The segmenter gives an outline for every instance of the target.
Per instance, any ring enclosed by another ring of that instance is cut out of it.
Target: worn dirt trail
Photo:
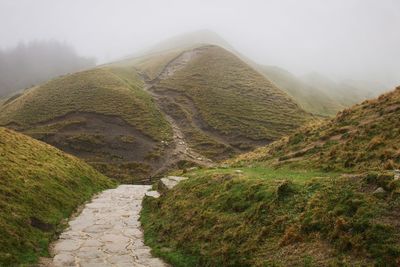
[[[60,239],[54,243],[53,251],[54,257],[51,266],[73,266],[88,267],[92,266],[100,267],[113,266],[117,267],[130,266],[136,266],[140,267],[147,266],[161,267],[168,266],[159,259],[152,256],[150,252],[150,248],[144,245],[143,240],[143,234],[138,220],[141,207],[141,203],[144,196],[151,186],[143,185],[121,185],[115,189],[106,190],[94,198],[91,203],[86,204],[80,215],[69,222],[69,228],[61,234]]]
[[[164,110],[164,114],[166,119],[171,125],[173,133],[173,142],[172,149],[166,153],[164,162],[162,166],[156,170],[154,172],[152,176],[156,176],[157,174],[161,173],[180,161],[185,160],[195,163],[201,166],[210,167],[214,166],[213,161],[196,152],[188,146],[183,133],[177,121],[170,115],[168,110],[163,109],[162,101],[164,96],[151,89],[161,81],[161,80],[166,79],[171,76],[177,71],[181,69],[191,60],[201,53],[201,49],[194,49],[192,50],[183,52],[183,53],[168,63],[155,79],[149,80],[145,75],[141,75],[145,84],[145,90],[149,92],[153,97],[159,109]],[[137,71],[140,75],[141,71]]]

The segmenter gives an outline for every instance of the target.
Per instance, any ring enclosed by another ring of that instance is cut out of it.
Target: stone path
[[[69,227],[66,231],[62,233],[59,240],[55,242],[53,251],[55,255],[53,259],[53,266],[78,266],[82,267],[125,266],[161,266],[168,266],[159,259],[154,257],[150,253],[150,248],[144,245],[143,240],[143,234],[140,227],[139,214],[143,197],[150,188],[150,186],[142,185],[122,185],[115,189],[106,190],[93,199],[91,203],[86,204],[81,214],[69,222]]]

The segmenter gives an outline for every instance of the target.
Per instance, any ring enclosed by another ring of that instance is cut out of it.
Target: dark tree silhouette
[[[21,43],[12,49],[0,50],[0,96],[4,96],[9,95],[21,89],[27,88],[57,76],[68,73],[77,71],[86,68],[95,66],[95,59],[82,57],[78,55],[72,47],[66,44],[55,41],[36,41],[27,44]]]

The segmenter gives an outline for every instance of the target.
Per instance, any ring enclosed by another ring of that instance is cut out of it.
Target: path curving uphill
[[[164,267],[168,265],[151,255],[150,248],[144,245],[143,240],[143,234],[140,226],[139,217],[143,198],[150,187],[145,185],[121,185],[115,189],[106,190],[94,198],[91,203],[87,204],[79,215],[69,222],[69,228],[60,235],[60,239],[54,243],[53,251],[54,257],[51,266],[72,266],[87,267],[92,266],[101,267],[111,266]]]
[[[159,109],[163,111],[165,118],[171,125],[173,133],[173,144],[172,149],[166,153],[164,163],[158,169],[154,170],[151,176],[156,176],[166,171],[172,166],[176,165],[180,161],[188,161],[196,164],[200,166],[209,167],[215,166],[215,163],[210,159],[196,152],[189,146],[184,134],[177,121],[171,113],[171,111],[163,107],[164,105],[165,96],[152,89],[157,86],[159,82],[172,76],[176,72],[185,67],[189,62],[200,54],[204,48],[197,48],[187,51],[185,51],[170,61],[152,81],[138,69],[137,71],[145,84],[144,89],[149,93],[150,93]]]

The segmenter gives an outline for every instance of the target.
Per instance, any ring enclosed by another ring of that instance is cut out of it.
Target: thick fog
[[[273,1],[263,0],[113,0],[0,0],[0,48],[9,48],[17,45],[20,41],[45,40],[56,40],[73,45],[81,56],[96,57],[100,63],[114,60],[123,56],[143,51],[163,40],[176,35],[201,29],[207,29],[215,32],[232,45],[236,50],[259,63],[279,66],[299,75],[315,72],[321,73],[335,79],[346,79],[375,81],[390,87],[400,83],[400,0],[277,0]]]

